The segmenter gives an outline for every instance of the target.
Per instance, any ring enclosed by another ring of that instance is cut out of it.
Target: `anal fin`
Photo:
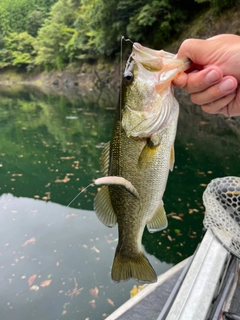
[[[147,224],[148,231],[152,233],[153,232],[159,231],[164,229],[167,227],[168,223],[164,207],[162,201],[161,203],[157,208],[153,216]]]
[[[109,227],[113,227],[116,225],[117,221],[117,217],[112,206],[111,200],[108,187],[107,186],[103,186],[102,188],[97,194],[94,200],[94,212],[95,210],[97,216],[101,222],[105,225]]]

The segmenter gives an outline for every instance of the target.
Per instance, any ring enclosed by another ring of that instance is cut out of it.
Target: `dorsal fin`
[[[101,171],[105,174],[103,175],[107,175],[109,170],[110,156],[110,142],[111,141],[107,142],[102,152],[101,157]]]
[[[111,200],[108,187],[107,186],[103,186],[102,188],[97,194],[94,200],[94,212],[95,210],[97,216],[101,222],[105,225],[109,227],[113,227],[116,225],[117,221],[117,217],[112,206]]]

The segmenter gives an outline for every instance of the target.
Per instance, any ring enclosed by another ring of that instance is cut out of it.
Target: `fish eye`
[[[128,72],[124,74],[124,79],[126,84],[131,84],[131,83],[133,79],[133,75],[129,70]]]

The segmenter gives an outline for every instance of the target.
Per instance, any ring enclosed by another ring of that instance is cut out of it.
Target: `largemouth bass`
[[[123,77],[121,94],[115,116],[115,121],[111,140],[106,146],[102,154],[102,170],[105,177],[96,180],[95,184],[103,186],[95,197],[94,208],[97,215],[101,222],[110,228],[118,224],[119,238],[111,272],[112,280],[117,282],[133,278],[141,282],[153,282],[157,281],[157,275],[143,252],[141,242],[144,229],[146,225],[150,232],[158,231],[167,227],[167,220],[162,199],[166,186],[169,170],[173,170],[174,160],[174,142],[176,133],[179,109],[178,103],[174,97],[171,81],[181,72],[189,67],[189,61],[175,59],[173,54],[162,51],[157,51],[145,47],[134,42],[132,52],[127,62]]]

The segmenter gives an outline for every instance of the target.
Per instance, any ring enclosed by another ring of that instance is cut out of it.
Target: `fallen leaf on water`
[[[177,216],[171,216],[171,218],[178,220],[183,221],[183,219],[181,217]]]
[[[114,302],[110,299],[108,297],[107,302],[114,307],[115,306]]]
[[[66,183],[70,181],[70,179],[67,174],[64,178],[65,179],[60,180],[62,179],[56,179],[55,182],[58,183]]]
[[[208,185],[203,183],[199,185],[202,187],[206,187]]]
[[[71,156],[67,157],[60,157],[61,160],[70,160],[75,158],[75,156]]]
[[[89,302],[94,310],[96,307],[95,300],[93,300],[89,301]]]
[[[31,286],[32,286],[32,285],[35,280],[37,276],[38,275],[34,274],[33,275],[29,277],[28,281],[28,285]]]
[[[199,212],[199,210],[197,209],[189,209],[189,214],[191,214],[195,212]]]
[[[30,290],[37,291],[39,290],[39,286],[35,285],[34,285],[30,287]]]
[[[75,213],[70,214],[70,213],[66,215],[66,218],[75,217],[79,215]]]
[[[21,246],[25,246],[31,243],[35,243],[36,239],[33,237],[25,241],[23,245]]]
[[[175,234],[176,233],[180,233],[182,231],[179,229],[174,229]]]
[[[92,295],[96,298],[98,298],[98,293],[99,291],[97,287],[96,287],[92,289],[90,289],[91,296]]]
[[[46,287],[49,286],[52,281],[53,280],[46,280],[42,282],[41,282],[40,286],[42,287]]]
[[[99,251],[95,246],[91,248],[91,250],[97,252],[95,253],[100,253],[100,249]]]
[[[137,294],[138,293],[138,289],[136,285],[134,285],[132,290],[130,290],[130,298],[131,298]]]

